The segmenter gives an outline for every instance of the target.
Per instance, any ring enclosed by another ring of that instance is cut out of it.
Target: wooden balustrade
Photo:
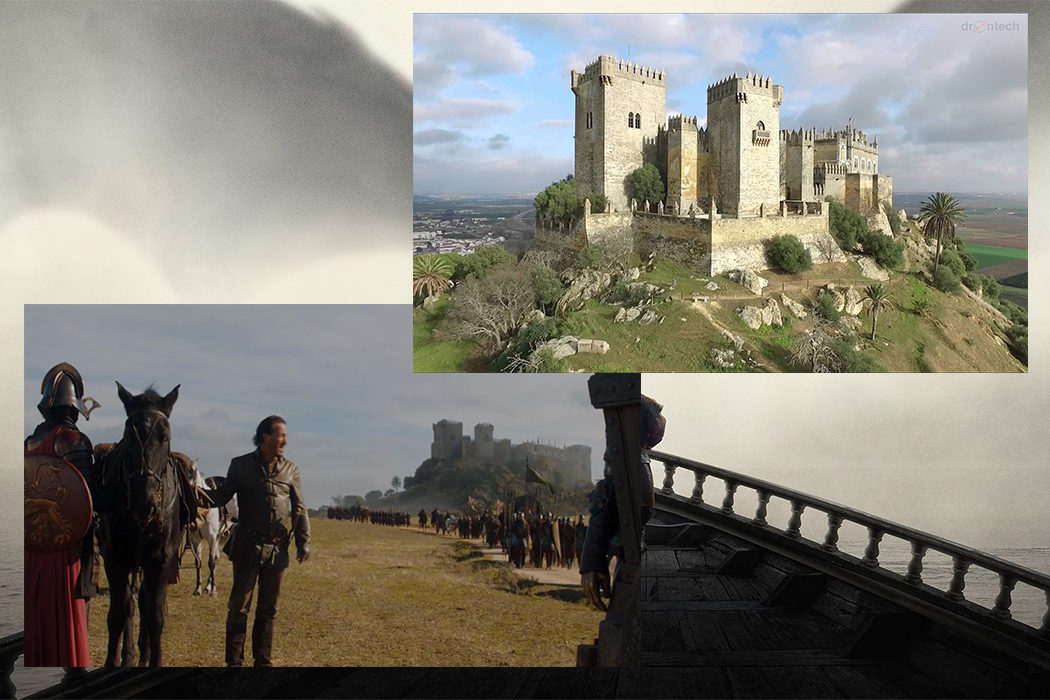
[[[1050,576],[934,535],[907,527],[833,502],[759,479],[666,453],[654,451],[649,454],[654,464],[662,462],[665,472],[662,494],[674,497],[675,474],[680,470],[691,472],[695,478],[695,484],[687,503],[695,506],[711,508],[768,531],[777,532],[767,522],[768,505],[774,497],[790,503],[791,514],[783,535],[790,539],[805,540],[801,533],[802,517],[807,509],[825,513],[828,520],[828,528],[822,543],[816,543],[823,551],[846,558],[838,548],[839,530],[844,521],[867,528],[868,538],[860,564],[886,572],[879,562],[881,540],[887,534],[909,544],[911,554],[904,580],[915,587],[925,586],[922,576],[925,555],[932,549],[952,558],[952,578],[946,591],[940,591],[945,599],[956,602],[966,601],[964,592],[967,573],[973,565],[999,575],[999,591],[992,608],[986,611],[996,619],[1011,619],[1012,593],[1017,583],[1021,582],[1044,592],[1047,606],[1038,631],[1041,636],[1050,639]],[[733,511],[735,496],[740,486],[757,492],[758,507],[753,518],[742,518]],[[710,476],[722,480],[726,489],[722,504],[718,508],[703,501],[704,483]]]

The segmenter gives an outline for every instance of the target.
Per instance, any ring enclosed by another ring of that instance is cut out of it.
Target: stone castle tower
[[[433,425],[434,439],[432,445],[431,457],[435,459],[445,459],[452,460],[461,459],[463,455],[463,424],[458,422],[442,419]]]
[[[707,97],[708,122],[707,127],[710,155],[708,167],[713,168],[718,184],[716,202],[717,210],[729,216],[755,216],[778,211],[780,199],[778,174],[780,170],[780,107],[783,101],[783,86],[774,84],[771,78],[749,74],[742,78],[735,75],[709,87]]]
[[[605,193],[613,207],[625,209],[629,206],[625,180],[632,171],[648,163],[659,167],[657,139],[666,122],[666,94],[664,73],[603,55],[580,72],[571,71],[571,87],[575,96],[575,176],[586,192]]]
[[[493,428],[492,424],[480,423],[475,426],[475,434],[474,441],[475,447],[474,452],[476,458],[490,460],[494,457]]]

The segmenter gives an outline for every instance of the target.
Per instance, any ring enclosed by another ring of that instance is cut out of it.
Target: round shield
[[[25,533],[25,549],[38,552],[52,552],[67,549],[77,545],[87,532],[91,523],[92,507],[91,496],[84,478],[76,468],[65,459],[52,456],[35,455],[25,457],[25,497],[24,501]]]

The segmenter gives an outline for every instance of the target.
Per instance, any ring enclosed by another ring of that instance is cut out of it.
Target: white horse
[[[196,585],[193,595],[198,596],[205,592],[209,595],[215,595],[216,591],[215,578],[215,568],[219,554],[219,540],[224,524],[219,508],[213,508],[208,510],[207,516],[196,530],[187,530],[187,546],[193,554],[196,572]],[[191,466],[194,483],[199,488],[214,488],[214,484],[208,484],[198,468],[198,460],[193,460]],[[201,573],[203,546],[206,540],[209,548],[208,560],[209,574],[206,585],[202,588],[202,577]]]

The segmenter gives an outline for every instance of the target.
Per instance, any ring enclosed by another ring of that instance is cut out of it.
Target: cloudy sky
[[[573,171],[574,98],[569,86],[569,70],[581,71],[603,53],[667,72],[667,114],[684,113],[706,121],[706,86],[736,72],[769,75],[785,88],[781,128],[842,128],[851,115],[855,126],[880,139],[880,171],[893,176],[897,192],[923,192],[935,189],[976,192],[1027,191],[1027,16],[1002,14],[994,19],[1018,27],[1012,31],[991,31],[974,15],[463,15],[415,15],[414,52],[414,193],[533,193]]]
[[[95,443],[119,440],[125,416],[116,392],[115,380],[137,394],[151,384],[163,395],[181,383],[180,395],[172,414],[173,448],[198,459],[205,475],[224,474],[232,457],[249,451],[256,424],[273,412],[287,419],[290,439],[285,455],[300,466],[309,506],[328,505],[331,496],[390,489],[391,477],[410,475],[430,453],[433,423],[443,418],[462,422],[467,435],[479,421],[493,423],[496,438],[509,438],[516,443],[534,439],[557,445],[584,444],[592,446],[592,472],[599,478],[605,433],[602,413],[590,405],[585,375],[517,376],[493,375],[412,375],[409,344],[410,306],[384,305],[299,306],[207,305],[119,306],[27,306],[25,318],[24,431],[28,434],[39,421],[40,380],[57,361],[71,361],[83,374],[87,393],[103,405],[81,426]],[[54,328],[75,342],[55,347]],[[5,491],[16,494],[14,482]]]

